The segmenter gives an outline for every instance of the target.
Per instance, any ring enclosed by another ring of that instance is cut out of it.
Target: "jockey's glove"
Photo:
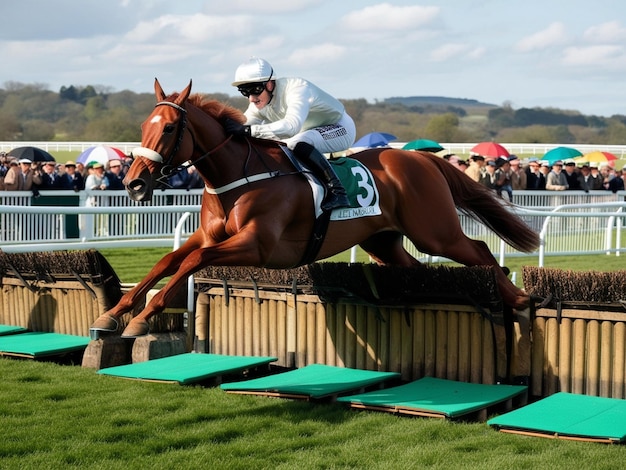
[[[226,118],[224,124],[224,129],[226,133],[235,136],[243,136],[241,137],[251,136],[251,126],[242,124],[230,118]]]

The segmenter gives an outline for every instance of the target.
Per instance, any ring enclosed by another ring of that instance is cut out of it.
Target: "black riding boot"
[[[342,207],[349,207],[350,205],[345,189],[327,159],[316,149],[311,145],[305,142],[300,142],[293,148],[296,157],[304,163],[310,166],[313,174],[321,180],[327,189],[326,196],[321,205],[322,210],[326,211]]]

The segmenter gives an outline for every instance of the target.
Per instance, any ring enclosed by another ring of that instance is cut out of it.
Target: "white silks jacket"
[[[344,114],[344,107],[341,102],[307,80],[300,78],[280,78],[275,80],[275,88],[270,103],[261,109],[257,109],[255,105],[251,102],[245,113],[247,125],[251,125],[251,136],[261,138],[279,140],[288,139],[302,132],[321,126],[337,124]]]

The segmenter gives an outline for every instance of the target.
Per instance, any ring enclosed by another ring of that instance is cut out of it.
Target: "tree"
[[[454,137],[458,130],[459,123],[459,119],[457,115],[452,113],[447,113],[432,117],[424,129],[424,133],[427,138],[442,142],[454,142]]]

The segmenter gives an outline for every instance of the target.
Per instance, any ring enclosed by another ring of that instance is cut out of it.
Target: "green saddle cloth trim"
[[[372,175],[368,168],[357,160],[346,157],[342,157],[329,160],[335,172],[346,190],[352,208],[378,208],[379,204],[379,193]]]

